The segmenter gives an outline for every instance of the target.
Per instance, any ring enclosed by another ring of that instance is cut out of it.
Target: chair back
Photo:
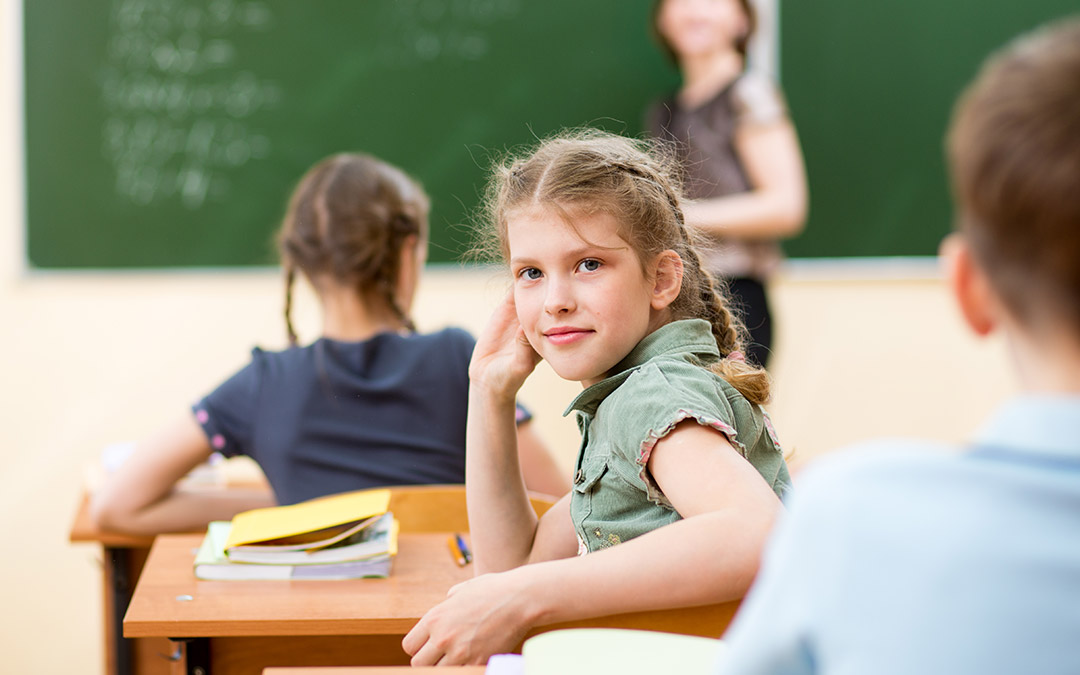
[[[444,484],[440,485],[391,486],[390,510],[400,524],[401,532],[408,533],[452,532],[466,532],[469,528],[466,504],[466,491],[464,484]],[[556,502],[557,498],[540,493],[530,492],[529,499],[538,516],[542,514]]]

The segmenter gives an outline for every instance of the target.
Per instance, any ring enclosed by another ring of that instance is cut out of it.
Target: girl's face
[[[678,58],[707,55],[721,49],[730,49],[739,37],[745,35],[748,29],[747,18],[738,0],[662,0],[657,19],[657,30],[665,39]]]
[[[526,337],[534,349],[563,379],[580,381],[585,387],[598,382],[642,339],[664,322],[661,314],[666,304],[655,301],[654,284],[643,271],[637,254],[619,234],[617,221],[611,215],[600,212],[589,215],[571,214],[573,229],[552,209],[538,207],[513,213],[507,223],[507,236],[517,315]]]

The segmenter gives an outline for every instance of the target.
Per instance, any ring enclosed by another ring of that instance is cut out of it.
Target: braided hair
[[[400,271],[400,252],[408,236],[427,237],[429,201],[421,186],[399,169],[366,154],[339,154],[320,161],[303,176],[291,196],[277,241],[285,276],[285,322],[290,343],[296,345],[297,337],[291,320],[292,288],[298,271],[314,284],[317,279],[329,278],[344,286],[352,286],[364,297],[379,297],[405,328],[415,331],[412,320],[396,299],[397,283]]]
[[[495,230],[486,247],[488,253],[496,252],[507,260],[507,216],[520,209],[541,205],[586,214],[608,212],[619,224],[621,237],[635,250],[643,267],[664,250],[674,250],[683,261],[682,289],[669,307],[673,320],[699,318],[709,322],[722,359],[710,368],[730,383],[750,402],[760,404],[769,400],[769,378],[763,369],[741,358],[746,332],[740,320],[731,312],[723,290],[702,266],[696,234],[685,223],[681,206],[681,196],[673,159],[659,147],[597,130],[587,129],[567,132],[543,141],[530,153],[516,159],[510,158],[497,165],[487,193],[488,222]]]

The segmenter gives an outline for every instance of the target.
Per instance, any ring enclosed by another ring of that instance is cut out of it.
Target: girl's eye
[[[539,279],[542,275],[541,271],[534,267],[527,267],[519,271],[518,275],[522,278],[528,280],[535,280]]]
[[[580,271],[589,272],[593,272],[598,270],[601,265],[600,261],[593,259],[586,259],[579,263],[578,268]]]

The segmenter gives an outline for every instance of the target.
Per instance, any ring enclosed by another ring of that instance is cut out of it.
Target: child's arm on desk
[[[207,460],[213,451],[193,415],[189,413],[137,445],[133,455],[125,460],[92,497],[90,507],[91,518],[98,528],[138,534],[156,534],[166,532],[188,532],[203,529],[211,520],[230,520],[236,513],[248,509],[275,505],[270,490],[250,489],[190,488],[177,486],[178,481],[199,464]]]
[[[483,663],[490,654],[513,649],[531,627],[612,614],[713,604],[742,598],[754,577],[765,540],[782,505],[756,470],[717,432],[687,421],[656,444],[647,466],[658,484],[684,519],[621,544],[583,557],[553,560],[523,566],[500,573],[483,575],[452,588],[446,600],[427,613],[402,643],[406,651],[414,655],[412,665]],[[557,527],[573,538],[572,523],[562,502],[546,514],[536,535],[539,540],[546,525]]]

